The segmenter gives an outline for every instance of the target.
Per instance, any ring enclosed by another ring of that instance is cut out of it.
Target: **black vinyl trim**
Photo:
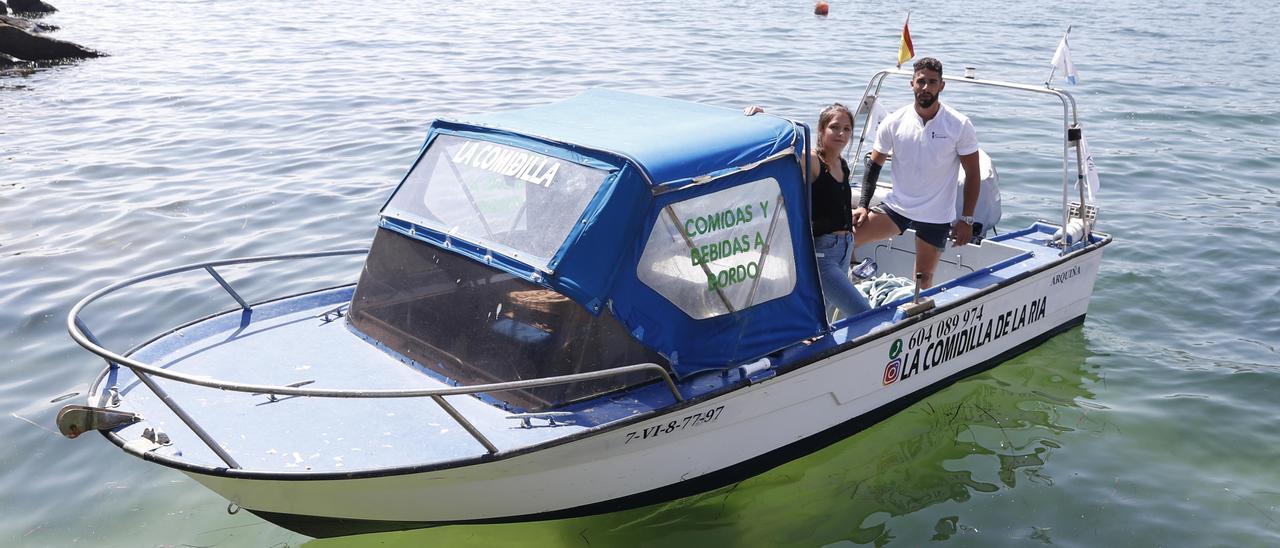
[[[323,517],[250,510],[254,514],[269,522],[305,535],[322,538],[367,533],[417,529],[447,525],[470,525],[524,522],[563,519],[621,511],[669,501],[713,490],[758,475],[776,467],[823,449],[878,423],[962,379],[990,369],[1041,344],[1056,335],[1083,324],[1086,317],[1082,314],[979,364],[962,370],[917,391],[826,430],[758,456],[691,480],[611,500],[561,510],[505,517],[446,522],[381,521]]]

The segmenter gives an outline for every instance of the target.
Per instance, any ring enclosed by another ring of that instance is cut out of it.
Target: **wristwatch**
[[[975,224],[976,220],[973,216],[960,216],[958,219],[959,221],[964,222],[972,226]]]

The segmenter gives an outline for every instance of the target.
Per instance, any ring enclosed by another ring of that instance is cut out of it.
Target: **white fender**
[[[973,215],[978,223],[982,224],[982,234],[974,235],[985,237],[987,233],[993,230],[1001,218],[1001,200],[998,182],[999,176],[989,155],[983,150],[979,149],[979,168],[980,190],[978,202]],[[965,177],[963,166],[958,174],[957,183],[959,187],[957,194],[956,213],[958,217],[962,215],[963,201],[963,188]]]

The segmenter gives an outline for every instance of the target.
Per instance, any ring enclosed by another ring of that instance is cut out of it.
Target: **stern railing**
[[[1071,217],[1070,188],[1070,149],[1075,148],[1076,183],[1079,189],[1079,198],[1082,211],[1091,206],[1096,213],[1096,207],[1087,203],[1085,194],[1086,174],[1081,146],[1082,134],[1077,106],[1074,98],[1069,92],[1048,86],[1035,86],[995,80],[979,79],[967,70],[965,76],[942,76],[944,82],[957,82],[1054,96],[1061,101],[1063,117],[1062,206],[1062,226],[1064,233]],[[899,68],[882,70],[874,75],[866,86],[859,105],[867,105],[860,135],[853,158],[858,159],[851,168],[856,172],[860,166],[863,147],[867,142],[868,124],[872,116],[871,104],[879,100],[880,91],[886,78],[890,76],[913,77],[913,71]],[[1083,224],[1083,241],[1091,242],[1092,225],[1083,213],[1079,217]]]

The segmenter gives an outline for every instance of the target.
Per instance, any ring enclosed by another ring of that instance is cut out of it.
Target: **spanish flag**
[[[897,67],[900,68],[903,63],[913,58],[915,54],[908,26],[909,24],[909,11],[902,30],[897,59]]]

